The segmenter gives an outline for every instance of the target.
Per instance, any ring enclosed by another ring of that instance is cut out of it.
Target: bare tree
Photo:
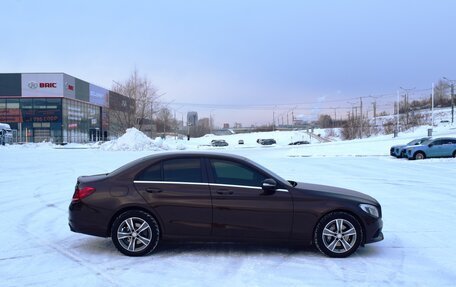
[[[117,93],[124,96],[130,100],[134,106],[134,110],[130,109],[120,109],[112,114],[115,120],[119,122],[119,128],[124,130],[134,126],[143,131],[148,131],[152,132],[151,128],[153,120],[153,116],[157,106],[158,106],[160,97],[157,92],[157,89],[153,86],[151,81],[147,77],[139,75],[139,73],[136,68],[131,74],[128,79],[122,82],[116,82],[113,86],[112,90]]]
[[[166,107],[161,107],[158,111],[155,116],[155,117],[154,121],[157,129],[157,133],[161,133],[164,135],[167,133],[175,132],[177,124],[170,110]]]

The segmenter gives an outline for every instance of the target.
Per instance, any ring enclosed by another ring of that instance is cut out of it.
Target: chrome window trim
[[[164,181],[135,181],[137,180],[133,181],[136,185],[138,183],[155,184],[169,184],[192,185],[204,185],[208,186],[209,185],[208,183],[196,182],[182,182]]]
[[[289,190],[285,189],[276,189],[276,192],[289,192]]]
[[[246,188],[251,189],[262,189],[261,187],[251,186],[238,185],[226,184],[210,183],[208,184],[211,186],[228,187]]]
[[[229,187],[246,188],[251,189],[262,189],[261,187],[249,186],[237,185],[227,184],[207,183],[187,182],[181,182],[161,181],[140,181],[134,180],[136,181],[132,181],[136,184],[171,184],[190,185],[203,185],[210,186]]]

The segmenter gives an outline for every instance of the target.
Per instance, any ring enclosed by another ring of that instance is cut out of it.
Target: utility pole
[[[415,89],[416,88],[410,88],[408,89],[401,87],[400,88],[405,91],[405,96],[404,103],[406,111],[406,124],[408,127],[409,119],[409,104],[408,106],[409,98],[409,92]]]
[[[451,86],[451,103],[452,107],[451,111],[452,115],[452,123],[454,123],[454,84],[452,81]]]
[[[396,109],[397,117],[396,128],[396,132],[394,133],[394,137],[397,137],[399,130],[399,90],[397,90],[397,94]]]
[[[375,101],[371,104],[373,104],[373,110],[374,124],[376,127],[376,101]]]
[[[363,130],[363,114],[362,107],[363,109],[362,97],[360,97],[360,117],[361,115],[360,120],[360,131],[359,135],[361,139],[362,138]]]
[[[451,84],[451,109],[452,121],[450,122],[454,123],[454,104],[455,106],[454,99],[454,82],[456,81],[452,80],[451,80],[445,77],[442,78],[450,82]]]
[[[432,83],[432,87],[431,100],[431,126],[434,127],[434,83]]]

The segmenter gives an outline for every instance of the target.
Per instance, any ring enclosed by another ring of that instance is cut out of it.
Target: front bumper
[[[383,221],[380,217],[378,219],[372,222],[368,225],[366,226],[365,235],[365,239],[364,244],[367,244],[376,242],[380,241],[384,239],[384,236],[382,232],[383,225]]]

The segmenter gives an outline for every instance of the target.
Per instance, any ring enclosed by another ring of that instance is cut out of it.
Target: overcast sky
[[[456,80],[456,28],[456,1],[365,1],[250,1],[246,0],[208,1],[100,1],[2,0],[0,4],[1,41],[0,48],[0,72],[63,72],[110,89],[114,81],[123,81],[135,68],[151,80],[167,102],[175,109],[178,117],[190,110],[198,110],[200,118],[213,114],[217,124],[240,122],[247,124],[272,122],[272,114],[286,117],[287,112],[309,117],[323,111],[345,113],[341,108],[354,105],[359,97],[378,96],[386,102],[393,101],[399,87],[416,88],[416,93],[430,93],[431,84],[444,76]],[[374,98],[366,98],[364,104],[368,106]]]

